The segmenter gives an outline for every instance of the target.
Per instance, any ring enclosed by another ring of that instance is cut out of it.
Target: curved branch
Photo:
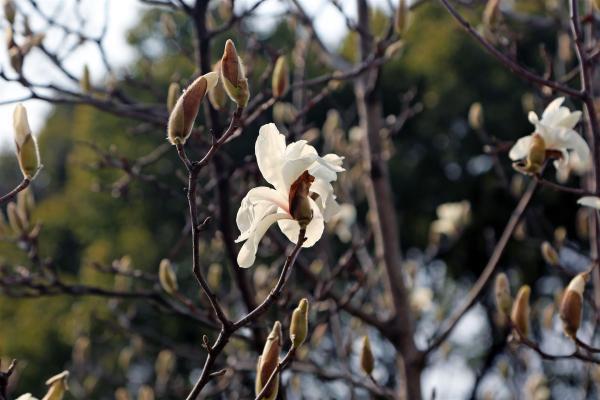
[[[24,178],[20,184],[8,193],[1,197],[0,198],[0,205],[4,204],[4,203],[9,201],[13,198],[20,192],[27,188],[30,184],[31,180],[27,178]]]

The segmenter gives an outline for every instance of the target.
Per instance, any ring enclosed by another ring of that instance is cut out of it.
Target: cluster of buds
[[[17,11],[14,0],[3,0],[3,7],[4,15],[8,23],[5,33],[7,49],[11,66],[18,74],[22,74],[22,69],[25,56],[35,47],[40,45],[45,38],[45,34],[41,33],[35,34],[30,30],[27,21],[25,21],[25,28],[24,32],[25,36],[23,43],[19,46],[14,39],[14,25]]]
[[[583,307],[583,295],[586,283],[589,278],[589,273],[585,272],[579,274],[572,279],[566,289],[563,295],[560,306],[560,317],[562,321],[565,335],[573,339],[576,339],[576,335],[581,323]]]
[[[246,107],[250,96],[247,77],[246,79],[244,64],[238,55],[234,43],[229,38],[225,45],[224,53],[221,60],[220,67],[221,78],[224,88],[230,99],[236,103],[240,107]]]
[[[26,109],[22,104],[18,104],[14,110],[13,119],[14,133],[16,148],[16,152],[20,168],[24,177],[25,178],[30,180],[34,178],[41,166],[38,146],[36,140],[32,134],[29,126]]]
[[[255,386],[256,395],[262,394],[260,399],[267,400],[272,400],[276,398],[279,390],[279,357],[282,345],[282,330],[280,321],[276,321],[267,339],[261,356],[259,356],[257,363],[257,370]],[[300,301],[297,307],[292,314],[289,334],[292,346],[289,352],[293,354],[305,341],[308,333],[308,317],[309,303],[307,299],[303,297]]]
[[[162,288],[165,292],[172,295],[178,291],[178,285],[177,278],[171,263],[168,259],[164,259],[160,262],[159,269],[159,281]]]

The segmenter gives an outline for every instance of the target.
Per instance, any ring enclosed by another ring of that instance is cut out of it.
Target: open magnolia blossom
[[[246,268],[253,265],[260,240],[272,224],[277,222],[281,230],[293,243],[297,243],[302,223],[306,227],[304,247],[311,247],[321,238],[324,228],[324,223],[329,221],[337,212],[339,208],[331,183],[337,179],[337,173],[344,171],[342,164],[343,158],[332,153],[320,158],[315,148],[302,139],[286,146],[284,135],[280,134],[275,125],[271,123],[261,127],[255,146],[255,150],[258,166],[262,175],[272,187],[257,187],[250,190],[242,201],[236,217],[236,222],[241,233],[235,242],[244,242],[237,258],[239,266]]]
[[[565,97],[561,97],[552,101],[543,112],[541,120],[534,111],[529,113],[528,119],[535,127],[535,132],[518,140],[509,152],[509,157],[514,161],[526,160],[522,166],[517,163],[517,167],[531,173],[538,173],[545,159],[549,156],[555,159],[554,165],[559,173],[563,175],[571,171],[581,175],[590,169],[591,163],[590,150],[584,139],[573,129],[581,117],[581,111],[572,112],[566,107],[562,106]]]

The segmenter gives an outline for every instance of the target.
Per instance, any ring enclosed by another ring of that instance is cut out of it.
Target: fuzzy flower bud
[[[37,143],[31,132],[28,121],[26,108],[21,104],[18,104],[15,109],[13,116],[13,123],[17,157],[18,159],[21,170],[25,178],[32,179],[40,168],[40,158]]]
[[[277,58],[273,72],[272,77],[272,87],[273,97],[278,98],[283,97],[286,93],[289,87],[289,70],[287,61],[285,56],[282,55]]]
[[[311,221],[313,216],[313,212],[310,205],[309,196],[310,185],[313,183],[315,178],[308,173],[308,171],[304,171],[302,175],[291,185],[289,195],[289,209],[292,216],[299,224],[301,228],[305,228]]]
[[[80,87],[83,93],[86,94],[90,93],[91,89],[91,83],[89,67],[88,67],[86,63],[83,68],[82,76],[80,80]]]
[[[255,389],[257,395],[263,390],[263,386],[269,379],[278,366],[279,360],[279,356],[281,349],[282,333],[280,321],[276,321],[266,341],[262,354],[258,359],[257,366],[257,371]],[[274,400],[277,396],[279,388],[278,373],[271,381],[268,388],[264,391],[262,399],[265,400]]]
[[[486,28],[494,28],[499,21],[500,13],[500,0],[488,0],[485,7],[483,14],[483,23]]]
[[[529,328],[530,310],[529,301],[531,289],[528,285],[523,285],[519,290],[511,312],[511,319],[513,323],[516,327],[522,336],[527,336],[529,332]]]
[[[541,253],[546,263],[552,266],[558,266],[560,263],[560,261],[558,253],[554,247],[548,242],[544,241],[541,246]]]
[[[469,110],[468,117],[469,124],[473,130],[479,130],[483,128],[484,120],[482,103],[476,102],[471,105]]]
[[[402,36],[407,27],[408,15],[409,11],[407,5],[406,0],[400,0],[398,6],[396,10],[394,22],[394,29],[398,35]]]
[[[366,334],[363,338],[361,351],[360,356],[360,365],[362,369],[367,375],[371,375],[373,371],[375,362],[370,343],[369,337]]]
[[[249,93],[248,82],[245,73],[244,67],[242,62],[238,55],[233,41],[229,39],[226,43],[221,61],[221,77],[225,90],[229,96],[238,106],[243,107],[247,105],[249,98]]]
[[[302,345],[305,340],[307,336],[308,328],[308,312],[309,304],[307,299],[303,298],[299,303],[298,307],[294,310],[291,318],[290,331],[290,338],[292,342],[294,348],[298,348]]]
[[[225,108],[227,104],[227,94],[224,88],[222,79],[220,79],[216,86],[211,90],[209,91],[208,96],[210,102],[213,107],[217,110],[221,110]],[[220,74],[220,61],[215,64],[213,71]]]
[[[545,161],[546,157],[546,149],[545,142],[542,136],[538,134],[533,134],[532,140],[531,147],[527,157],[525,168],[527,172],[534,173],[539,173]]]
[[[177,101],[170,115],[168,123],[168,139],[173,145],[180,144],[184,144],[191,134],[193,126],[199,110],[200,105],[206,94],[210,90],[217,84],[218,76],[215,72],[210,72],[196,79],[184,92]]]
[[[48,392],[46,394],[41,400],[62,400],[64,395],[68,388],[67,380],[69,376],[69,371],[64,371],[59,374],[52,377],[46,381],[46,385],[49,386]]]
[[[179,84],[175,82],[172,82],[169,86],[168,90],[167,101],[167,108],[169,113],[172,113],[178,98],[181,91],[181,88]]]
[[[587,273],[580,273],[572,279],[564,292],[560,306],[560,317],[563,323],[563,328],[565,335],[575,340],[582,318],[583,300],[583,294],[589,274]]]
[[[3,6],[4,14],[6,19],[11,25],[14,24],[16,13],[16,8],[13,0],[4,0],[3,2]]]
[[[512,297],[511,297],[509,281],[505,273],[501,273],[496,276],[494,288],[494,291],[497,308],[500,313],[507,315],[510,313],[512,305]]]
[[[170,294],[175,293],[178,289],[177,278],[170,261],[168,259],[164,259],[160,262],[159,269],[159,278],[160,284],[164,291]]]

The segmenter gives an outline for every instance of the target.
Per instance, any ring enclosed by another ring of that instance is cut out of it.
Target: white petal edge
[[[595,209],[600,210],[600,198],[595,196],[585,196],[578,199],[577,203],[582,206],[590,207]]]
[[[305,248],[312,247],[322,236],[324,229],[324,221],[319,208],[315,202],[311,199],[309,199],[313,213],[313,218],[306,228],[306,239],[302,246]],[[300,227],[297,221],[293,220],[279,220],[278,224],[281,230],[288,239],[293,243],[297,243]]]
[[[271,123],[263,125],[260,129],[258,137],[255,144],[255,150],[258,167],[265,180],[279,190],[284,190],[285,185],[282,178],[282,172],[284,153],[286,148],[285,141],[285,136],[279,132],[275,124]]]
[[[249,268],[254,264],[259,243],[262,238],[271,225],[277,221],[290,218],[289,214],[281,213],[266,215],[261,221],[257,223],[256,228],[248,238],[240,250],[237,257],[238,265],[242,268]]]
[[[519,139],[513,146],[509,152],[509,158],[514,161],[519,160],[526,158],[529,152],[531,145],[532,135],[528,135]]]

